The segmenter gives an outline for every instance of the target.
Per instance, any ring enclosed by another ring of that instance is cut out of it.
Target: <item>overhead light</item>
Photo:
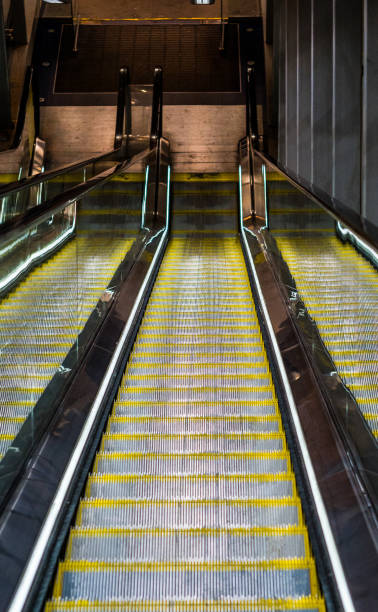
[[[191,0],[191,3],[194,5],[210,5],[215,3],[215,0]]]

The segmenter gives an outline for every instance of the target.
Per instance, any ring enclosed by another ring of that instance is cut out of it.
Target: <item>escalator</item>
[[[107,232],[82,231],[56,254],[29,274],[26,279],[0,302],[0,328],[2,385],[0,393],[0,457],[6,452],[30,412],[71,349],[97,303],[134,240],[120,231],[118,236]],[[33,309],[37,303],[38,309],[37,314]]]
[[[163,138],[161,73],[153,92],[151,135],[133,139],[124,124],[118,127],[118,148],[105,157],[26,182],[28,193],[42,201],[2,229],[11,247],[0,252],[0,283],[8,282],[0,306],[2,378],[0,432],[3,456],[0,466],[0,589],[4,610],[147,612],[170,610],[183,612],[228,611],[363,611],[373,609],[377,563],[374,503],[365,485],[363,460],[358,464],[332,413],[283,291],[294,286],[286,274],[299,262],[288,256],[282,279],[273,265],[287,248],[273,226],[269,234],[266,196],[260,211],[259,194],[269,191],[267,164],[262,175],[265,183],[262,191],[256,161],[241,155],[239,174],[171,174],[168,142]],[[11,188],[4,200],[9,209],[25,190],[23,184]],[[124,122],[130,110],[123,107],[131,97],[124,90],[116,118]],[[304,293],[311,286],[298,275],[298,290]],[[12,265],[23,272],[9,281]],[[351,403],[342,404],[349,420]],[[299,322],[304,319],[301,301]]]
[[[106,210],[102,205],[101,198],[105,188],[96,189],[83,198],[79,207],[68,207],[64,213],[68,221],[68,227],[59,238],[65,246],[53,250],[53,255],[21,278],[14,288],[6,292],[0,303],[0,364],[2,376],[2,384],[0,392],[0,458],[4,455],[57,372],[71,369],[76,359],[75,354],[82,352],[87,323],[91,316],[99,322],[102,296],[108,290],[112,291],[111,281],[131,248],[136,238],[145,178],[143,173],[131,173],[107,183],[106,191],[113,199]],[[53,222],[59,224],[59,215],[52,218]],[[49,219],[43,226],[45,231],[51,223]],[[120,197],[123,203],[123,209],[118,209]],[[49,248],[49,240],[43,238]],[[20,242],[25,242],[21,234]]]
[[[112,411],[69,538],[64,561],[59,566],[52,599],[45,610],[164,610],[168,602],[171,610],[282,610],[286,609],[325,610],[277,400],[239,240],[235,232],[235,183],[197,181],[192,176],[187,183],[174,184],[173,233],[150,297]],[[196,207],[201,209],[201,222],[195,215]]]
[[[378,438],[378,387],[376,375],[378,368],[377,352],[378,348],[378,282],[376,272],[372,264],[349,243],[343,243],[339,237],[325,234],[314,234],[309,230],[300,236],[284,236],[278,231],[274,232],[277,244],[296,282],[297,288],[310,314],[316,323],[320,334],[336,366],[337,370],[354,396],[374,436]]]

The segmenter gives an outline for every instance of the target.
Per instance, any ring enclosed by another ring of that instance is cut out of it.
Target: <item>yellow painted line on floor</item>
[[[148,17],[140,18],[142,17],[128,18],[108,18],[88,17],[84,17],[80,18],[80,23],[95,22],[132,22],[167,21],[173,22],[178,21],[202,21],[220,21],[222,17],[206,17]]]
[[[207,182],[238,182],[239,178],[238,173],[197,173],[199,174],[191,173],[173,173],[172,178],[172,182],[196,182],[200,183]]]

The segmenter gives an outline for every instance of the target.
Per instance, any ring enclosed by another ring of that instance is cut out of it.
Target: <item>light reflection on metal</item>
[[[146,166],[145,179],[144,192],[143,196],[142,207],[141,227],[142,229],[144,228],[145,220],[146,207],[147,195],[148,185],[149,169],[149,165]]]
[[[271,345],[276,361],[285,393],[287,402],[296,433],[298,442],[315,505],[319,521],[321,525],[340,596],[345,611],[351,612],[355,611],[339,554],[318,483],[302,426],[278,343],[271,320],[251,251],[247,239],[247,231],[254,236],[252,231],[244,225],[243,219],[242,184],[242,168],[239,164],[239,212],[241,223],[241,240],[244,247],[246,262],[252,275]]]
[[[345,240],[347,240],[357,247],[377,268],[378,266],[378,253],[371,247],[349,229],[343,225],[338,221],[336,225],[338,231]]]
[[[191,0],[191,3],[194,5],[210,5],[215,3],[215,0]]]
[[[56,249],[61,244],[71,235],[73,234],[76,228],[76,203],[69,205],[74,207],[74,213],[71,226],[57,238],[50,243],[30,254],[20,265],[4,278],[0,282],[0,290],[4,290],[7,286],[11,284],[36,261],[45,255]],[[18,240],[7,248],[12,249],[20,241]]]

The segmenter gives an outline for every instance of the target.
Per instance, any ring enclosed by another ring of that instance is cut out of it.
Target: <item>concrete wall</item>
[[[361,221],[372,235],[378,226],[378,107],[376,102],[378,91],[378,0],[274,0],[274,25],[273,46],[278,124],[278,159],[280,163],[345,214],[350,220]]]
[[[236,172],[238,167],[238,142],[245,134],[245,106],[208,106],[194,105],[182,106],[166,105],[163,110],[163,133],[170,141],[174,170],[178,172]],[[113,147],[116,107],[68,107],[51,106],[41,108],[41,137],[46,140],[47,162],[49,168],[65,165],[110,151]],[[133,107],[133,134],[145,135],[149,133],[150,125],[150,109],[146,107]]]

